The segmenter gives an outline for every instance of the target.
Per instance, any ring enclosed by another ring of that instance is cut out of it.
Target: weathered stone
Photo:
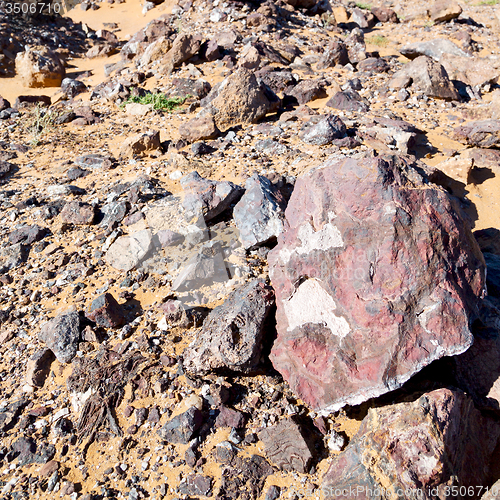
[[[305,439],[300,426],[291,419],[286,419],[273,426],[263,429],[259,434],[259,438],[263,441],[265,448],[265,453],[271,462],[278,466],[281,470],[305,473],[309,472],[310,464],[313,456],[308,444]]]
[[[274,188],[270,181],[264,177],[255,174],[245,182],[245,192],[241,199],[234,208],[233,215],[242,245],[247,249],[268,243],[270,240],[274,240],[283,230],[284,211],[286,203],[278,189]]]
[[[129,236],[123,236],[118,238],[109,248],[105,255],[105,259],[107,263],[116,269],[123,271],[128,271],[133,269],[139,267],[152,248],[153,241],[151,231],[147,229],[135,233]]]
[[[398,51],[404,56],[412,60],[420,56],[428,56],[439,62],[444,54],[451,54],[456,56],[469,57],[469,55],[450,40],[442,38],[444,39],[436,39],[424,42],[415,42],[404,46]]]
[[[14,106],[15,109],[19,109],[22,107],[38,104],[44,106],[51,106],[51,100],[49,96],[43,95],[19,95],[16,99]]]
[[[97,169],[98,168],[105,170],[107,170],[111,167],[113,163],[110,157],[105,156],[98,154],[88,154],[76,158],[74,161],[75,164],[83,168]]]
[[[371,499],[396,498],[399,491],[418,491],[421,498],[426,499],[438,498],[445,495],[444,490],[452,485],[459,485],[464,488],[483,484],[488,474],[490,458],[498,440],[499,430],[497,423],[483,416],[474,407],[472,400],[462,392],[440,389],[421,396],[417,401],[370,409],[359,430],[342,454],[335,458],[323,479],[322,490],[327,492],[348,489],[345,498]],[[370,494],[376,490],[380,494]]]
[[[399,21],[397,14],[394,10],[384,7],[373,7],[371,10],[372,13],[380,22],[385,23],[385,22],[398,23]]]
[[[452,0],[437,0],[432,6],[429,11],[431,21],[436,22],[446,22],[459,17],[462,12],[460,5]]]
[[[0,179],[1,179],[7,176],[10,172],[14,171],[15,167],[15,165],[9,162],[4,160],[0,160]]]
[[[32,437],[19,437],[12,445],[12,450],[17,457],[19,466],[35,463],[40,464],[44,464],[50,461],[55,456],[56,450],[54,445],[44,445],[43,443],[38,445]]]
[[[211,89],[211,85],[207,81],[200,79],[196,80],[187,78],[173,78],[172,81],[172,85],[174,89],[170,94],[170,96],[175,97],[181,97],[183,98],[188,96],[195,97],[199,99],[206,97],[209,93]]]
[[[207,98],[210,103],[210,107],[214,118],[215,124],[220,131],[224,132],[230,128],[240,124],[254,123],[267,114],[277,110],[279,105],[279,100],[275,94],[263,84],[258,82],[253,72],[245,68],[239,68],[222,82],[218,87],[214,88]]]
[[[54,87],[59,87],[65,75],[65,68],[57,53],[44,46],[35,46],[27,48],[24,52],[19,52],[16,57],[16,73],[22,80],[24,85],[31,88]]]
[[[320,145],[325,145],[330,143],[334,140],[344,138],[346,135],[346,127],[343,121],[337,115],[327,115],[317,123],[306,127],[306,129],[300,135],[301,140],[309,144]]]
[[[202,37],[198,34],[180,33],[175,39],[171,48],[166,56],[167,62],[166,66],[168,70],[173,69],[197,54],[203,42]]]
[[[42,325],[39,335],[40,340],[42,340],[54,354],[60,363],[69,363],[75,356],[77,351],[80,338],[80,318],[78,313],[73,308],[68,311],[60,314]]]
[[[17,244],[9,246],[5,248],[0,248],[0,271],[4,273],[18,266],[27,260],[29,255],[29,247],[21,243],[17,243]]]
[[[135,155],[142,156],[156,150],[161,149],[160,134],[158,131],[149,131],[143,134],[138,134],[127,138],[122,145],[120,152],[121,156],[131,156]]]
[[[61,90],[67,97],[72,98],[76,97],[79,94],[87,91],[87,87],[82,81],[69,78],[63,78],[61,85]]]
[[[65,204],[60,214],[61,220],[64,223],[68,223],[78,225],[90,225],[94,223],[95,217],[95,207],[89,204],[77,201],[72,201]]]
[[[44,228],[37,225],[33,225],[29,226],[23,226],[9,233],[9,242],[13,245],[20,243],[28,245],[41,240],[48,234],[48,230]]]
[[[179,485],[179,492],[184,495],[205,496],[211,496],[212,492],[212,484],[213,480],[211,477],[199,475],[189,475],[183,479]]]
[[[449,78],[447,73],[443,66],[427,56],[419,56],[395,74],[389,85],[392,89],[407,88],[411,83],[417,91],[418,90],[431,97],[453,100],[459,100],[459,95]]]
[[[5,110],[11,107],[10,103],[7,99],[0,96],[0,112]]]
[[[475,147],[486,148],[500,147],[500,120],[484,120],[482,121],[473,121],[455,128],[453,134],[455,139]]]
[[[458,56],[450,53],[446,53],[441,56],[440,62],[447,72],[450,80],[457,80],[473,87],[480,87],[487,84],[497,84],[500,74],[500,65],[498,61],[485,58]]]
[[[366,45],[364,37],[364,33],[360,28],[355,28],[350,32],[349,36],[345,39],[345,43],[347,47],[349,59],[350,63],[356,64],[368,57],[366,50]]]
[[[266,71],[265,73],[259,72],[258,74],[260,78],[273,92],[278,93],[284,90],[288,87],[297,83],[293,74],[289,71]]]
[[[241,412],[222,405],[219,409],[219,412],[216,418],[215,424],[216,428],[227,427],[238,429],[244,428],[246,421],[246,416]]]
[[[428,183],[415,168],[422,169],[405,157],[387,156],[374,159],[331,161],[298,179],[286,211],[288,228],[279,238],[278,246],[269,253],[270,276],[277,295],[277,336],[270,359],[296,393],[315,410],[333,411],[347,404],[357,404],[399,387],[415,373],[436,359],[465,352],[473,342],[468,323],[476,313],[478,299],[484,292],[484,261],[467,223],[456,211],[452,200],[445,191]],[[456,265],[449,269],[450,258]]]
[[[201,411],[193,406],[185,412],[175,417],[169,421],[159,430],[157,432],[160,437],[170,443],[175,443],[188,444],[195,435],[197,430],[200,428],[203,422],[203,415]]]
[[[358,8],[354,8],[351,14],[349,21],[357,24],[360,28],[365,29],[373,27],[376,23],[376,18],[372,13],[368,11],[364,11]]]
[[[386,60],[382,58],[378,57],[370,57],[363,60],[358,63],[357,67],[358,71],[376,73],[384,73],[390,71],[390,66]]]
[[[299,104],[305,104],[313,100],[322,98],[327,97],[326,88],[326,81],[320,78],[316,79],[304,80],[299,83],[290,90],[287,90],[286,95],[291,96],[295,98]]]
[[[192,373],[203,374],[215,370],[229,370],[241,372],[250,372],[256,369],[259,364],[263,345],[265,341],[265,321],[274,303],[274,297],[272,289],[261,279],[255,279],[231,293],[224,303],[213,310],[205,321],[202,329],[194,341],[184,352],[184,368]]]
[[[211,39],[207,44],[204,53],[205,59],[209,62],[211,62],[220,59],[222,56],[219,47],[219,45],[215,39]]]
[[[369,106],[357,91],[349,89],[344,91],[338,92],[330,99],[327,101],[326,105],[332,108],[347,111],[365,112],[369,110]]]
[[[185,194],[184,196],[183,205],[186,211],[194,216],[201,214],[207,222],[216,217],[229,208],[242,195],[242,189],[233,183],[228,181],[215,181],[201,177],[195,170],[189,174],[183,177],[180,182]]]
[[[92,303],[90,309],[85,316],[99,325],[108,328],[114,328],[124,323],[124,312],[122,308],[110,293],[105,293],[96,298]]]
[[[43,387],[46,378],[49,373],[51,364],[55,358],[53,352],[49,349],[44,349],[36,352],[29,360],[27,364],[26,382],[33,387]]]
[[[179,133],[182,139],[184,139],[189,142],[195,142],[201,140],[215,139],[220,133],[215,123],[214,117],[210,114],[206,113],[205,114],[191,118],[188,122],[180,124]]]

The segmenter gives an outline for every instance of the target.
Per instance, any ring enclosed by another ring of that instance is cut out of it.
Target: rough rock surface
[[[171,443],[175,443],[188,444],[194,436],[196,432],[201,426],[203,422],[203,415],[199,409],[193,406],[183,413],[168,421],[158,432],[159,436],[163,439]]]
[[[152,237],[152,233],[148,228],[137,232],[129,236],[121,236],[110,246],[105,256],[106,261],[113,267],[118,270],[127,271],[138,267],[148,254],[152,247],[153,242]]]
[[[276,291],[278,337],[273,347],[271,357],[273,363],[297,394],[314,409],[328,411],[337,409],[346,404],[356,404],[399,387],[415,373],[435,359],[464,352],[473,343],[468,324],[477,309],[477,299],[484,294],[484,261],[467,223],[457,212],[451,199],[442,189],[426,184],[426,180],[412,167],[419,167],[403,157],[389,156],[385,158],[328,162],[299,178],[286,211],[288,230],[280,236],[278,245],[269,255],[271,281]]]
[[[255,174],[245,182],[245,193],[234,208],[233,215],[242,245],[247,249],[251,248],[255,246],[265,244],[271,240],[275,240],[283,230],[284,211],[286,204],[279,190],[275,188],[269,180],[264,177]]]
[[[455,100],[459,100],[460,96],[450,80],[446,71],[442,65],[427,56],[419,56],[408,64],[402,69],[396,73],[390,83],[391,88],[405,88],[411,85],[417,90],[421,91],[430,97]]]
[[[313,456],[308,444],[304,438],[301,428],[297,423],[290,419],[280,421],[277,425],[266,428],[260,432],[259,437],[264,443],[266,455],[270,461],[278,466],[281,470],[294,471],[302,473],[308,472]]]
[[[78,312],[71,310],[70,311],[59,314],[59,315],[42,325],[39,335],[39,337],[48,347],[54,354],[61,363],[69,363],[75,356],[77,351],[80,338],[80,318]]]
[[[500,120],[485,120],[481,121],[473,121],[455,128],[454,133],[455,138],[472,146],[483,148],[496,148],[500,146]]]
[[[44,46],[29,47],[25,52],[19,52],[16,58],[16,72],[21,78],[26,86],[31,88],[54,87],[60,86],[62,81],[65,76],[65,68],[57,53]]]
[[[258,82],[253,72],[244,68],[240,68],[233,73],[227,78],[207,96],[217,128],[223,132],[237,125],[242,124],[254,123],[267,114],[271,112],[276,111],[279,104],[279,100],[275,94],[268,88]]]
[[[65,204],[60,214],[62,222],[74,224],[79,225],[89,225],[94,223],[95,215],[95,209],[91,204],[84,203],[77,201],[72,201]]]
[[[489,472],[489,461],[497,442],[499,434],[498,424],[484,418],[474,406],[471,399],[462,392],[440,389],[424,395],[414,402],[399,404],[383,408],[370,408],[359,430],[343,453],[334,460],[324,477],[322,487],[325,492],[346,489],[356,492],[346,498],[377,499],[400,496],[397,491],[421,491],[421,498],[428,499],[439,497],[451,486],[473,487],[484,484]],[[378,490],[379,494],[371,495],[370,491]],[[388,490],[386,495],[379,493],[384,489]],[[474,463],[469,460],[469,456],[474,456]]]
[[[181,185],[185,193],[183,204],[186,211],[194,216],[201,214],[207,222],[214,218],[229,208],[242,194],[242,189],[233,183],[228,181],[217,182],[202,177],[195,171],[182,178]]]
[[[223,304],[214,309],[206,319],[200,332],[195,340],[184,352],[184,368],[190,372],[197,374],[207,373],[214,370],[228,370],[240,372],[250,372],[255,370],[259,364],[264,342],[271,339],[265,339],[265,321],[274,303],[274,295],[272,290],[262,279],[255,279],[231,294]]]
[[[124,323],[124,315],[121,307],[110,293],[105,293],[94,300],[91,305],[90,310],[86,314],[87,317],[99,325],[108,328],[114,328]]]
[[[300,136],[301,140],[309,144],[320,145],[325,145],[330,143],[336,139],[341,139],[346,137],[346,127],[343,121],[338,116],[332,115],[327,115],[317,123],[307,126],[304,131]]]

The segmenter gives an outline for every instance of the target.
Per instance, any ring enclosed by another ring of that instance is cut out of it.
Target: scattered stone
[[[215,123],[214,117],[210,114],[205,114],[194,118],[193,118],[179,127],[179,133],[182,139],[184,139],[190,143],[202,140],[215,139],[220,133],[220,132]]]
[[[199,475],[189,475],[180,482],[179,487],[179,492],[184,495],[207,496],[211,496],[212,492],[212,486],[213,480],[211,477]]]
[[[80,318],[78,312],[72,308],[67,311],[60,314],[54,318],[42,325],[39,335],[40,340],[42,340],[54,354],[60,363],[69,363],[76,355],[80,338]]]
[[[130,157],[135,155],[140,156],[144,156],[144,155],[161,149],[160,134],[158,131],[149,131],[149,132],[132,136],[126,139],[122,145],[120,152],[120,156]]]
[[[65,70],[64,65],[56,52],[52,51],[47,46],[39,46],[27,47],[26,51],[17,53],[15,62],[16,66],[16,72],[22,80],[24,85],[30,88],[59,87],[65,75]]]
[[[330,99],[327,101],[326,105],[332,108],[346,111],[365,112],[369,110],[369,106],[357,91],[350,89],[344,91],[338,92]]]
[[[157,432],[161,438],[170,443],[175,443],[188,444],[195,435],[196,431],[200,428],[203,422],[203,413],[197,408],[193,406],[185,412],[175,417],[169,421],[159,430]]]
[[[420,56],[404,66],[404,68],[397,72],[389,84],[390,87],[396,89],[405,88],[411,85],[416,89],[431,97],[440,98],[450,100],[459,100],[460,96],[450,80],[446,71],[442,65],[427,56]]]
[[[20,243],[25,245],[29,245],[33,243],[41,240],[47,236],[48,232],[46,228],[41,227],[37,225],[32,225],[30,226],[23,226],[9,233],[9,242],[13,245]]]
[[[481,121],[474,121],[458,127],[454,129],[454,138],[471,146],[483,148],[498,148],[500,145],[500,120],[485,120]]]
[[[458,18],[462,12],[462,9],[459,4],[452,0],[437,0],[430,9],[429,13],[431,21],[438,23],[441,22],[446,22]]]
[[[433,495],[429,491],[434,488],[439,492],[455,481],[465,488],[483,483],[488,474],[490,457],[496,445],[499,433],[498,424],[482,415],[474,406],[472,400],[462,392],[440,389],[423,395],[415,402],[397,404],[379,408],[370,408],[358,431],[343,453],[334,459],[322,482],[322,491],[331,491],[346,488],[364,492],[367,485],[371,488],[389,488],[390,493],[395,495],[398,489],[408,490],[419,489],[424,493],[423,498],[430,499]],[[359,496],[364,499],[372,498],[368,492]],[[469,460],[474,456],[474,464]]]
[[[318,146],[329,144],[334,140],[346,137],[346,127],[343,121],[337,115],[327,115],[317,123],[309,126],[304,131],[300,136],[301,140],[309,144],[320,145]]]
[[[77,201],[72,201],[65,204],[60,214],[61,220],[64,223],[79,225],[93,225],[95,218],[95,209],[92,205],[85,203]]]
[[[105,255],[105,259],[108,264],[114,268],[123,271],[129,271],[140,266],[140,265],[147,257],[153,246],[153,239],[151,231],[148,229],[136,232],[129,236],[122,236],[116,239],[109,248]]]
[[[437,61],[440,61],[444,54],[451,54],[455,56],[469,57],[469,54],[461,49],[454,43],[450,40],[442,38],[443,39],[437,39],[424,42],[417,42],[406,45],[399,50],[401,54],[411,60],[415,59],[420,56],[425,56],[430,57]]]
[[[415,373],[441,356],[461,354],[471,346],[472,338],[468,324],[477,312],[477,302],[484,292],[484,269],[483,258],[466,221],[461,219],[447,193],[431,184],[415,169],[423,169],[403,157],[388,156],[374,159],[331,161],[298,179],[287,209],[288,229],[280,236],[278,246],[269,253],[270,276],[277,295],[277,337],[271,353],[272,364],[285,378],[294,392],[315,410],[334,411],[347,404],[357,404],[399,387]],[[458,264],[450,273],[447,263],[450,258]],[[428,212],[428,207],[441,207],[435,216]],[[458,249],[460,256],[451,256],[452,249]],[[431,262],[423,255],[433,255]]]
[[[96,298],[92,303],[89,312],[87,312],[85,316],[99,325],[108,328],[114,328],[123,324],[124,322],[124,313],[121,307],[110,293],[105,293]]]
[[[213,310],[205,321],[201,331],[191,345],[184,352],[184,368],[192,373],[201,374],[223,369],[247,373],[256,369],[259,364],[265,337],[265,321],[274,303],[274,297],[272,289],[261,279],[255,279],[231,293],[224,303]]]
[[[271,241],[274,241],[283,230],[284,210],[286,206],[286,202],[278,189],[274,188],[270,181],[264,177],[255,174],[245,182],[245,192],[241,199],[234,208],[233,215],[242,245],[247,249],[266,244]]]
[[[272,463],[276,464],[281,470],[290,471],[294,471],[306,474],[309,470],[313,456],[308,444],[305,439],[300,426],[291,419],[286,419],[271,427],[267,427],[260,432],[259,438],[263,441],[266,455]]]
[[[320,78],[318,79],[303,80],[288,91],[284,95],[294,97],[300,105],[305,104],[313,100],[319,99],[327,97],[326,88],[326,81]]]
[[[195,170],[189,174],[183,177],[180,182],[185,194],[184,196],[183,205],[188,214],[195,216],[202,214],[206,222],[210,221],[232,206],[242,194],[242,189],[238,186],[228,181],[214,181],[201,177]]]
[[[82,81],[69,78],[63,78],[61,85],[61,90],[68,98],[73,98],[82,93],[87,91],[87,87]]]
[[[29,360],[27,364],[26,382],[31,386],[42,388],[49,373],[51,364],[54,359],[54,353],[49,349],[43,349],[36,352]]]
[[[228,427],[236,429],[240,429],[244,428],[246,421],[246,416],[241,412],[222,405],[219,409],[219,412],[216,418],[215,425],[216,428]]]

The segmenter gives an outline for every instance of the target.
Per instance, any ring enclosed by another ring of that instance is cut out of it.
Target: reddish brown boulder
[[[124,323],[124,313],[122,308],[110,293],[105,293],[94,300],[91,305],[90,311],[86,313],[86,317],[97,323],[100,326],[110,328],[114,328]]]
[[[65,204],[61,212],[61,218],[62,222],[67,223],[78,225],[90,225],[94,223],[95,217],[95,208],[89,204],[76,201],[72,201]]]
[[[357,404],[401,386],[409,378],[435,359],[464,352],[473,343],[468,321],[476,314],[478,298],[484,294],[484,259],[467,223],[458,213],[451,198],[444,190],[429,183],[415,168],[422,168],[404,156],[387,156],[373,159],[330,161],[299,178],[286,211],[288,228],[279,238],[278,246],[269,253],[270,276],[276,292],[278,336],[271,353],[273,365],[289,383],[293,391],[315,410],[333,411],[347,404]]]
[[[370,409],[359,430],[343,453],[333,461],[323,480],[322,490],[326,497],[337,498],[332,492],[344,490],[348,493],[341,498],[369,499],[380,498],[409,498],[430,499],[449,497],[450,486],[462,486],[462,492],[473,486],[469,493],[487,480],[490,459],[498,440],[499,428],[497,423],[483,416],[474,406],[471,399],[462,392],[440,389],[424,395],[414,402]],[[384,490],[385,494],[376,495],[371,492]],[[456,498],[464,498],[469,495],[461,494]],[[414,496],[409,492],[419,492]]]
[[[474,121],[458,127],[454,129],[454,138],[469,145],[484,148],[500,147],[500,120],[484,120],[482,121]]]

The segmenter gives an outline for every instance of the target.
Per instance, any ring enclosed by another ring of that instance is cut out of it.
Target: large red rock
[[[424,395],[414,402],[397,404],[382,408],[370,409],[359,430],[343,453],[333,461],[323,480],[322,491],[326,498],[355,498],[359,500],[390,498],[417,498],[422,499],[451,498],[452,486],[458,494],[454,498],[476,497],[480,486],[487,482],[490,460],[499,436],[498,423],[483,416],[474,406],[471,399],[462,392],[440,389]],[[341,495],[335,495],[335,491],[346,491]]]
[[[347,404],[357,404],[397,388],[425,366],[437,359],[466,351],[473,342],[468,321],[476,314],[478,298],[484,294],[484,260],[467,222],[459,215],[449,195],[441,188],[430,183],[406,156],[388,156],[375,158],[328,161],[298,179],[286,212],[288,227],[279,238],[277,247],[269,253],[270,276],[276,292],[278,336],[271,353],[272,363],[288,382],[292,390],[314,409],[324,412],[334,411]]]

